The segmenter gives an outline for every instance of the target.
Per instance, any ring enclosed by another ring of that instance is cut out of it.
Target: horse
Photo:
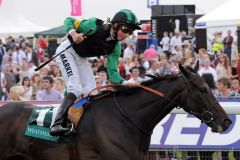
[[[149,148],[150,144],[151,135],[155,126],[168,114],[176,107],[180,107],[187,112],[195,116],[204,123],[211,128],[212,132],[216,132],[221,133],[227,130],[232,122],[224,110],[220,105],[205,82],[202,77],[197,74],[198,65],[193,69],[184,67],[179,64],[179,73],[163,76],[159,74],[151,75],[149,79],[136,86],[117,86],[110,92],[99,97],[98,95],[92,98],[85,108],[85,111],[76,129],[76,135],[73,141],[76,145],[76,159],[81,160],[143,160]],[[29,117],[34,106],[23,102],[12,102],[0,107],[0,160],[53,160],[57,159],[66,160],[71,159],[68,151],[67,151],[65,142],[57,143],[30,137],[24,136],[24,131],[27,125]]]

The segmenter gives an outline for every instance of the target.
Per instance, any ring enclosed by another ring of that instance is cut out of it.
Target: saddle
[[[49,134],[50,128],[52,125],[56,117],[58,110],[59,107],[53,106],[35,106],[32,111],[31,115],[29,119],[28,125],[25,131],[25,135],[28,136],[46,140],[56,142],[58,142],[64,139],[69,141],[71,141],[74,137],[73,135],[57,137],[52,136]],[[111,93],[113,91],[105,91],[97,95],[84,97],[81,99],[75,102],[70,108],[68,112],[68,118],[72,123],[72,130],[74,130],[76,126],[77,126],[84,111],[84,107],[93,100],[101,98]]]
[[[50,128],[54,121],[56,117],[58,110],[59,107],[53,106],[35,106],[32,111],[31,115],[29,119],[28,125],[25,131],[25,135],[28,136],[46,140],[50,141],[57,142],[59,141],[59,137],[54,137],[49,134]],[[81,116],[82,116],[84,109],[83,105],[84,105],[89,101],[89,97],[85,97],[75,102],[72,107],[70,107],[68,114],[69,121],[70,119],[73,124],[73,128],[77,126]]]

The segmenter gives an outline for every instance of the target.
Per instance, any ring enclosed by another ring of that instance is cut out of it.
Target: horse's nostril
[[[230,119],[225,119],[224,122],[225,127],[227,127],[228,128],[232,122]]]

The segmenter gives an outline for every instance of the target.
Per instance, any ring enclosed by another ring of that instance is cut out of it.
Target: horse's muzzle
[[[224,119],[223,123],[224,127],[223,126],[223,131],[226,131],[232,123],[233,122],[229,119]]]
[[[224,119],[222,123],[217,123],[216,121],[212,121],[208,124],[210,125],[212,129],[211,128],[212,132],[221,133],[222,133],[228,129],[232,122],[230,119]]]

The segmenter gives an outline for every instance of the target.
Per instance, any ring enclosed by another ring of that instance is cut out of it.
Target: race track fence
[[[145,156],[145,160],[240,160],[240,151],[184,151],[176,150],[172,151],[168,150],[163,150],[161,151],[149,151],[146,157]]]

